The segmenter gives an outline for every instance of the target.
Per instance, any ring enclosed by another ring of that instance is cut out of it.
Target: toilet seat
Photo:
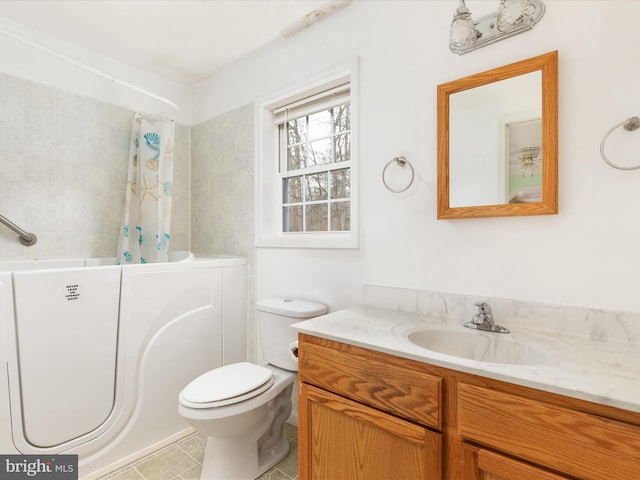
[[[192,408],[214,408],[234,404],[254,397],[267,390],[273,385],[275,377],[270,369],[246,362],[241,362],[214,369],[196,378],[185,387],[180,394],[179,401],[182,405]]]

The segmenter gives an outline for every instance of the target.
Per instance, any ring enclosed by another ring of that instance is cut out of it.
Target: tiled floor
[[[201,464],[204,454],[206,439],[203,435],[196,433],[147,456],[104,477],[99,480],[200,480]],[[259,480],[298,480],[298,473],[297,456],[298,452],[297,443],[297,428],[285,423],[285,437],[290,441],[290,450],[288,456],[275,466],[261,476]]]

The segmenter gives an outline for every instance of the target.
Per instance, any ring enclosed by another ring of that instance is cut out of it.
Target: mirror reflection
[[[557,51],[444,84],[438,86],[438,218],[454,218],[546,214],[557,213]]]
[[[541,201],[542,178],[541,173],[541,145],[542,95],[541,72],[537,71],[456,93],[450,96],[449,133],[450,153],[450,203],[452,207]]]

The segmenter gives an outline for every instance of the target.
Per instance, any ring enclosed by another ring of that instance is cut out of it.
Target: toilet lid
[[[180,400],[189,406],[205,408],[226,405],[251,398],[269,388],[273,382],[274,374],[270,369],[246,362],[241,362],[214,369],[196,378],[183,389],[180,395]]]

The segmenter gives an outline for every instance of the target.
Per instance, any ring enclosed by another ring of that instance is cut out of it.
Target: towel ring
[[[614,168],[621,170],[631,170],[640,169],[640,164],[635,166],[627,167],[617,165],[611,162],[606,156],[604,149],[605,143],[611,133],[616,129],[621,126],[627,131],[634,131],[640,127],[640,117],[634,116],[612,127],[604,136],[601,142],[600,147],[600,152],[603,159],[607,164]]]
[[[410,188],[413,183],[415,176],[415,172],[413,167],[411,163],[404,157],[400,156],[401,157],[395,157],[390,161],[386,164],[382,172],[382,180],[384,185],[387,189],[393,193],[400,193],[404,192]],[[398,189],[392,189],[387,183],[385,177],[388,167],[395,162],[398,166],[403,167],[407,164],[410,169],[411,173],[411,177],[408,183],[404,188]]]

